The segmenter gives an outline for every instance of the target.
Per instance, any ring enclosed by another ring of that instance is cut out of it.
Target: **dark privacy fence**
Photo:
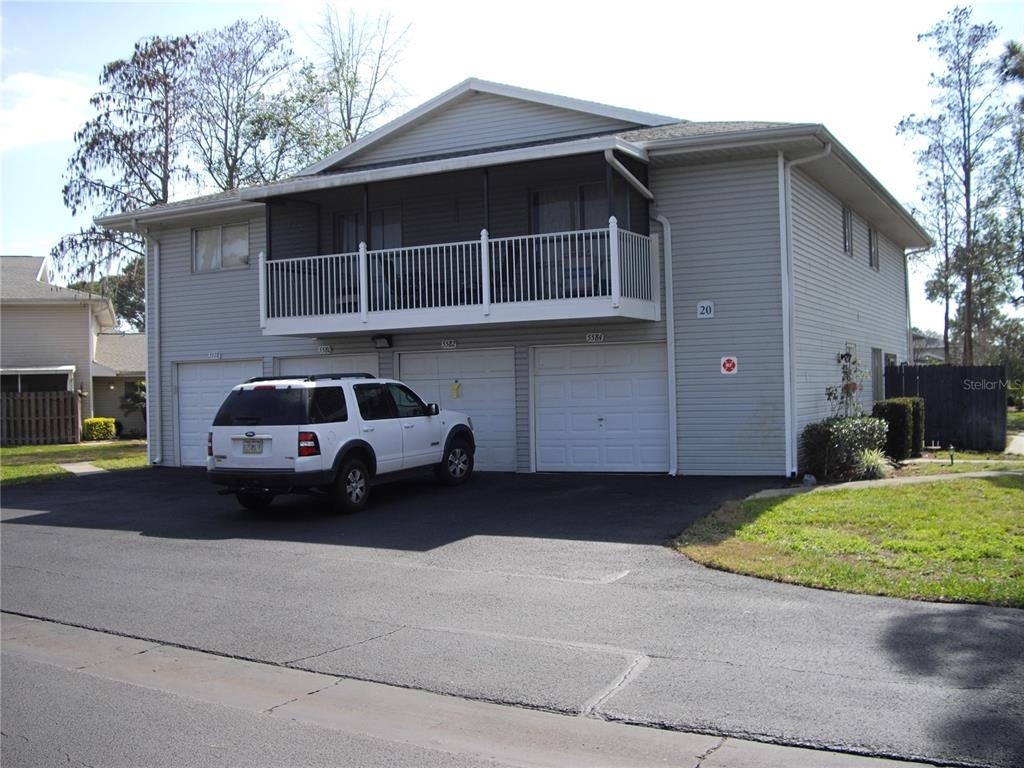
[[[952,444],[955,448],[980,451],[1004,451],[1006,446],[1006,423],[1009,382],[1006,377],[1005,366],[963,366],[941,365],[907,366],[889,366],[885,370],[885,397],[919,396],[925,400],[925,446],[939,444],[945,451]]]

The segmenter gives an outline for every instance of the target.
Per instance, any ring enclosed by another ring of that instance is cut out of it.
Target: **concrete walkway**
[[[59,464],[60,468],[76,476],[83,476],[103,473],[107,471],[92,464],[87,462],[74,462],[76,463]]]

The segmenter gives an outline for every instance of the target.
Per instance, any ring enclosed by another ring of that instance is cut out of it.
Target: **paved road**
[[[419,479],[379,489],[370,510],[337,518],[309,499],[290,500],[269,516],[253,517],[238,510],[232,498],[216,496],[199,471],[160,469],[4,489],[2,610],[230,656],[482,700],[675,729],[958,765],[1014,766],[1024,751],[1024,613],[1014,610],[942,605],[827,593],[718,573],[692,565],[662,546],[665,539],[722,498],[743,495],[765,485],[759,481],[654,477],[480,475],[467,487],[446,490]]]

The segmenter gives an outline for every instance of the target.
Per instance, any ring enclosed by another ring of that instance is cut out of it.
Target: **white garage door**
[[[181,466],[201,466],[206,464],[207,436],[217,410],[232,387],[246,380],[263,374],[262,361],[219,361],[206,363],[181,363],[177,364],[178,406],[178,446],[179,462]]]
[[[355,355],[328,355],[311,357],[283,358],[279,361],[280,375],[309,375],[331,373],[347,373],[362,372],[369,373],[375,376],[379,374],[379,359],[376,353]]]
[[[534,385],[536,464],[538,471],[579,471],[668,472],[668,397],[666,352],[663,344],[639,344],[635,345],[598,345],[535,348],[534,353]]]
[[[425,401],[438,403],[441,407],[463,412],[472,417],[477,448],[474,462],[477,469],[495,471],[515,471],[515,406],[514,357],[512,349],[494,349],[420,353],[404,353],[399,356],[399,378],[410,385]]]

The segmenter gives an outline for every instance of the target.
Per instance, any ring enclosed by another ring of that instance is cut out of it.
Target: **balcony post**
[[[362,240],[359,244],[359,263],[358,267],[359,281],[359,304],[361,322],[366,323],[368,319],[368,256],[366,243]]]
[[[264,250],[258,253],[258,271],[259,313],[259,323],[261,329],[266,329],[267,325],[267,287],[268,283],[266,277],[267,264]]]
[[[487,316],[490,314],[491,294],[489,239],[489,235],[486,228],[481,230],[480,240],[481,248],[481,267],[483,315]]]
[[[609,220],[609,244],[611,304],[614,309],[620,307],[621,293],[621,276],[620,253],[617,220],[613,215]]]

